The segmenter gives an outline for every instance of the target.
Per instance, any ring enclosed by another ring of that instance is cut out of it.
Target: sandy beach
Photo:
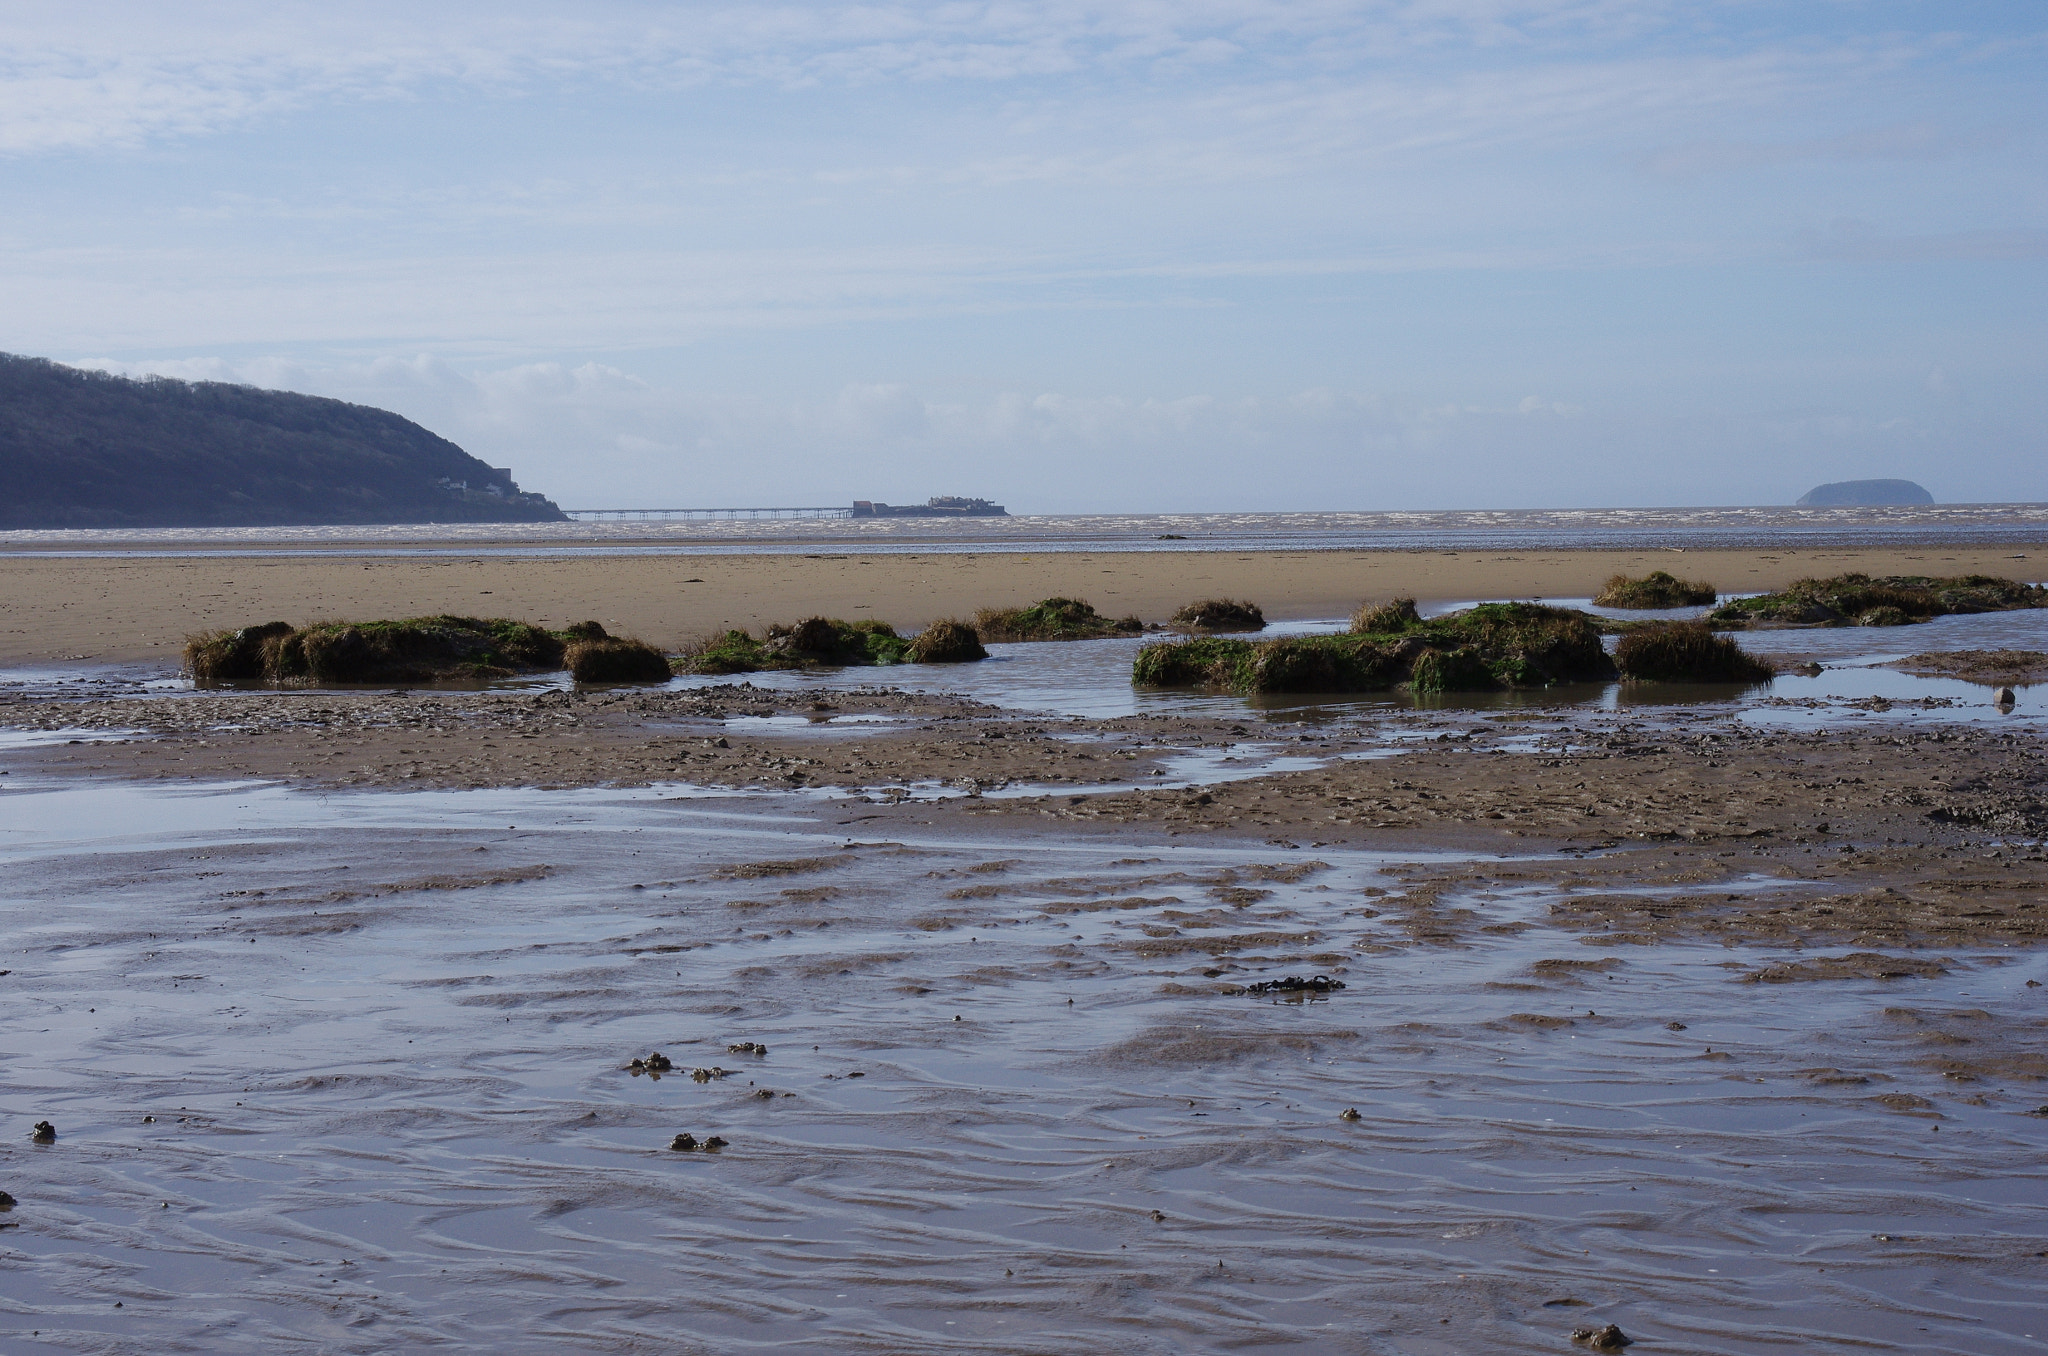
[[[1107,615],[1160,620],[1188,601],[1220,595],[1251,599],[1275,620],[1345,617],[1363,600],[1412,595],[1425,603],[1504,597],[1586,598],[1610,575],[1662,568],[1736,592],[1770,590],[1806,576],[1981,573],[2040,580],[2048,553],[2023,545],[1974,544],[1968,547],[1741,551],[1252,551],[744,555],[350,556],[18,556],[0,559],[0,665],[174,660],[187,634],[266,621],[357,620],[439,614],[510,617],[557,625],[587,618],[664,647],[707,632],[821,615],[885,620],[907,631],[934,619],[1056,596],[1083,597]]]

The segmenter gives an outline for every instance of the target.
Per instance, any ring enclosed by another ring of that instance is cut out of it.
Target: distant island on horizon
[[[1915,482],[1901,479],[1869,479],[1827,483],[1816,487],[1797,499],[1794,507],[1871,507],[1930,506],[1936,502],[1930,492]]]
[[[508,468],[496,468],[396,413],[337,400],[225,383],[129,378],[65,366],[46,359],[0,354],[0,530],[192,527],[249,527],[567,521],[567,515],[546,496],[521,491]]]

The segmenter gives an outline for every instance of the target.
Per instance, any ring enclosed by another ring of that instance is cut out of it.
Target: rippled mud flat
[[[1603,858],[1406,853],[1195,842],[1128,830],[1117,843],[1065,839],[1019,821],[930,828],[907,806],[849,830],[800,794],[711,797],[654,789],[320,794],[257,786],[166,787],[15,775],[0,800],[1,1184],[19,1203],[0,1218],[0,1327],[9,1350],[730,1350],[1144,1352],[1290,1347],[1366,1352],[1571,1351],[1570,1331],[1615,1322],[1646,1351],[2040,1351],[2048,1069],[2039,952],[1993,941],[1926,950],[1590,935],[1568,904]],[[1321,972],[1345,983],[1325,996],[1249,998],[1247,984]],[[1726,895],[1787,890],[1776,876],[1720,880]],[[729,1141],[717,1154],[667,1148],[681,1131]],[[659,1080],[626,1068],[657,1049],[674,1064]],[[1695,887],[1635,873],[1644,900]]]

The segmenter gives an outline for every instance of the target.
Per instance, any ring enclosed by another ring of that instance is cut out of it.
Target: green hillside
[[[51,528],[205,527],[562,520],[562,511],[542,495],[521,493],[506,470],[492,468],[460,447],[391,412],[330,399],[213,382],[191,383],[163,378],[136,380],[62,366],[47,360],[0,354],[0,529]]]

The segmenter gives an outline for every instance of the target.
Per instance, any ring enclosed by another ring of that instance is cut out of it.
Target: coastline
[[[1734,550],[1579,549],[1507,550],[1059,550],[603,555],[567,551],[515,556],[397,556],[372,552],[307,555],[20,555],[0,557],[0,667],[102,662],[175,664],[186,635],[273,620],[367,619],[439,614],[503,616],[559,625],[594,617],[612,631],[666,646],[710,632],[820,615],[884,620],[907,632],[934,619],[1056,596],[1084,597],[1106,614],[1160,620],[1185,603],[1211,595],[1249,598],[1276,621],[1344,617],[1363,601],[1411,595],[1426,604],[1493,598],[1584,599],[1611,574],[1667,569],[1735,593],[1778,589],[1801,577],[1860,571],[1872,574],[1996,574],[2037,582],[2048,578],[2048,549],[2023,541],[1926,546],[1794,547]]]

